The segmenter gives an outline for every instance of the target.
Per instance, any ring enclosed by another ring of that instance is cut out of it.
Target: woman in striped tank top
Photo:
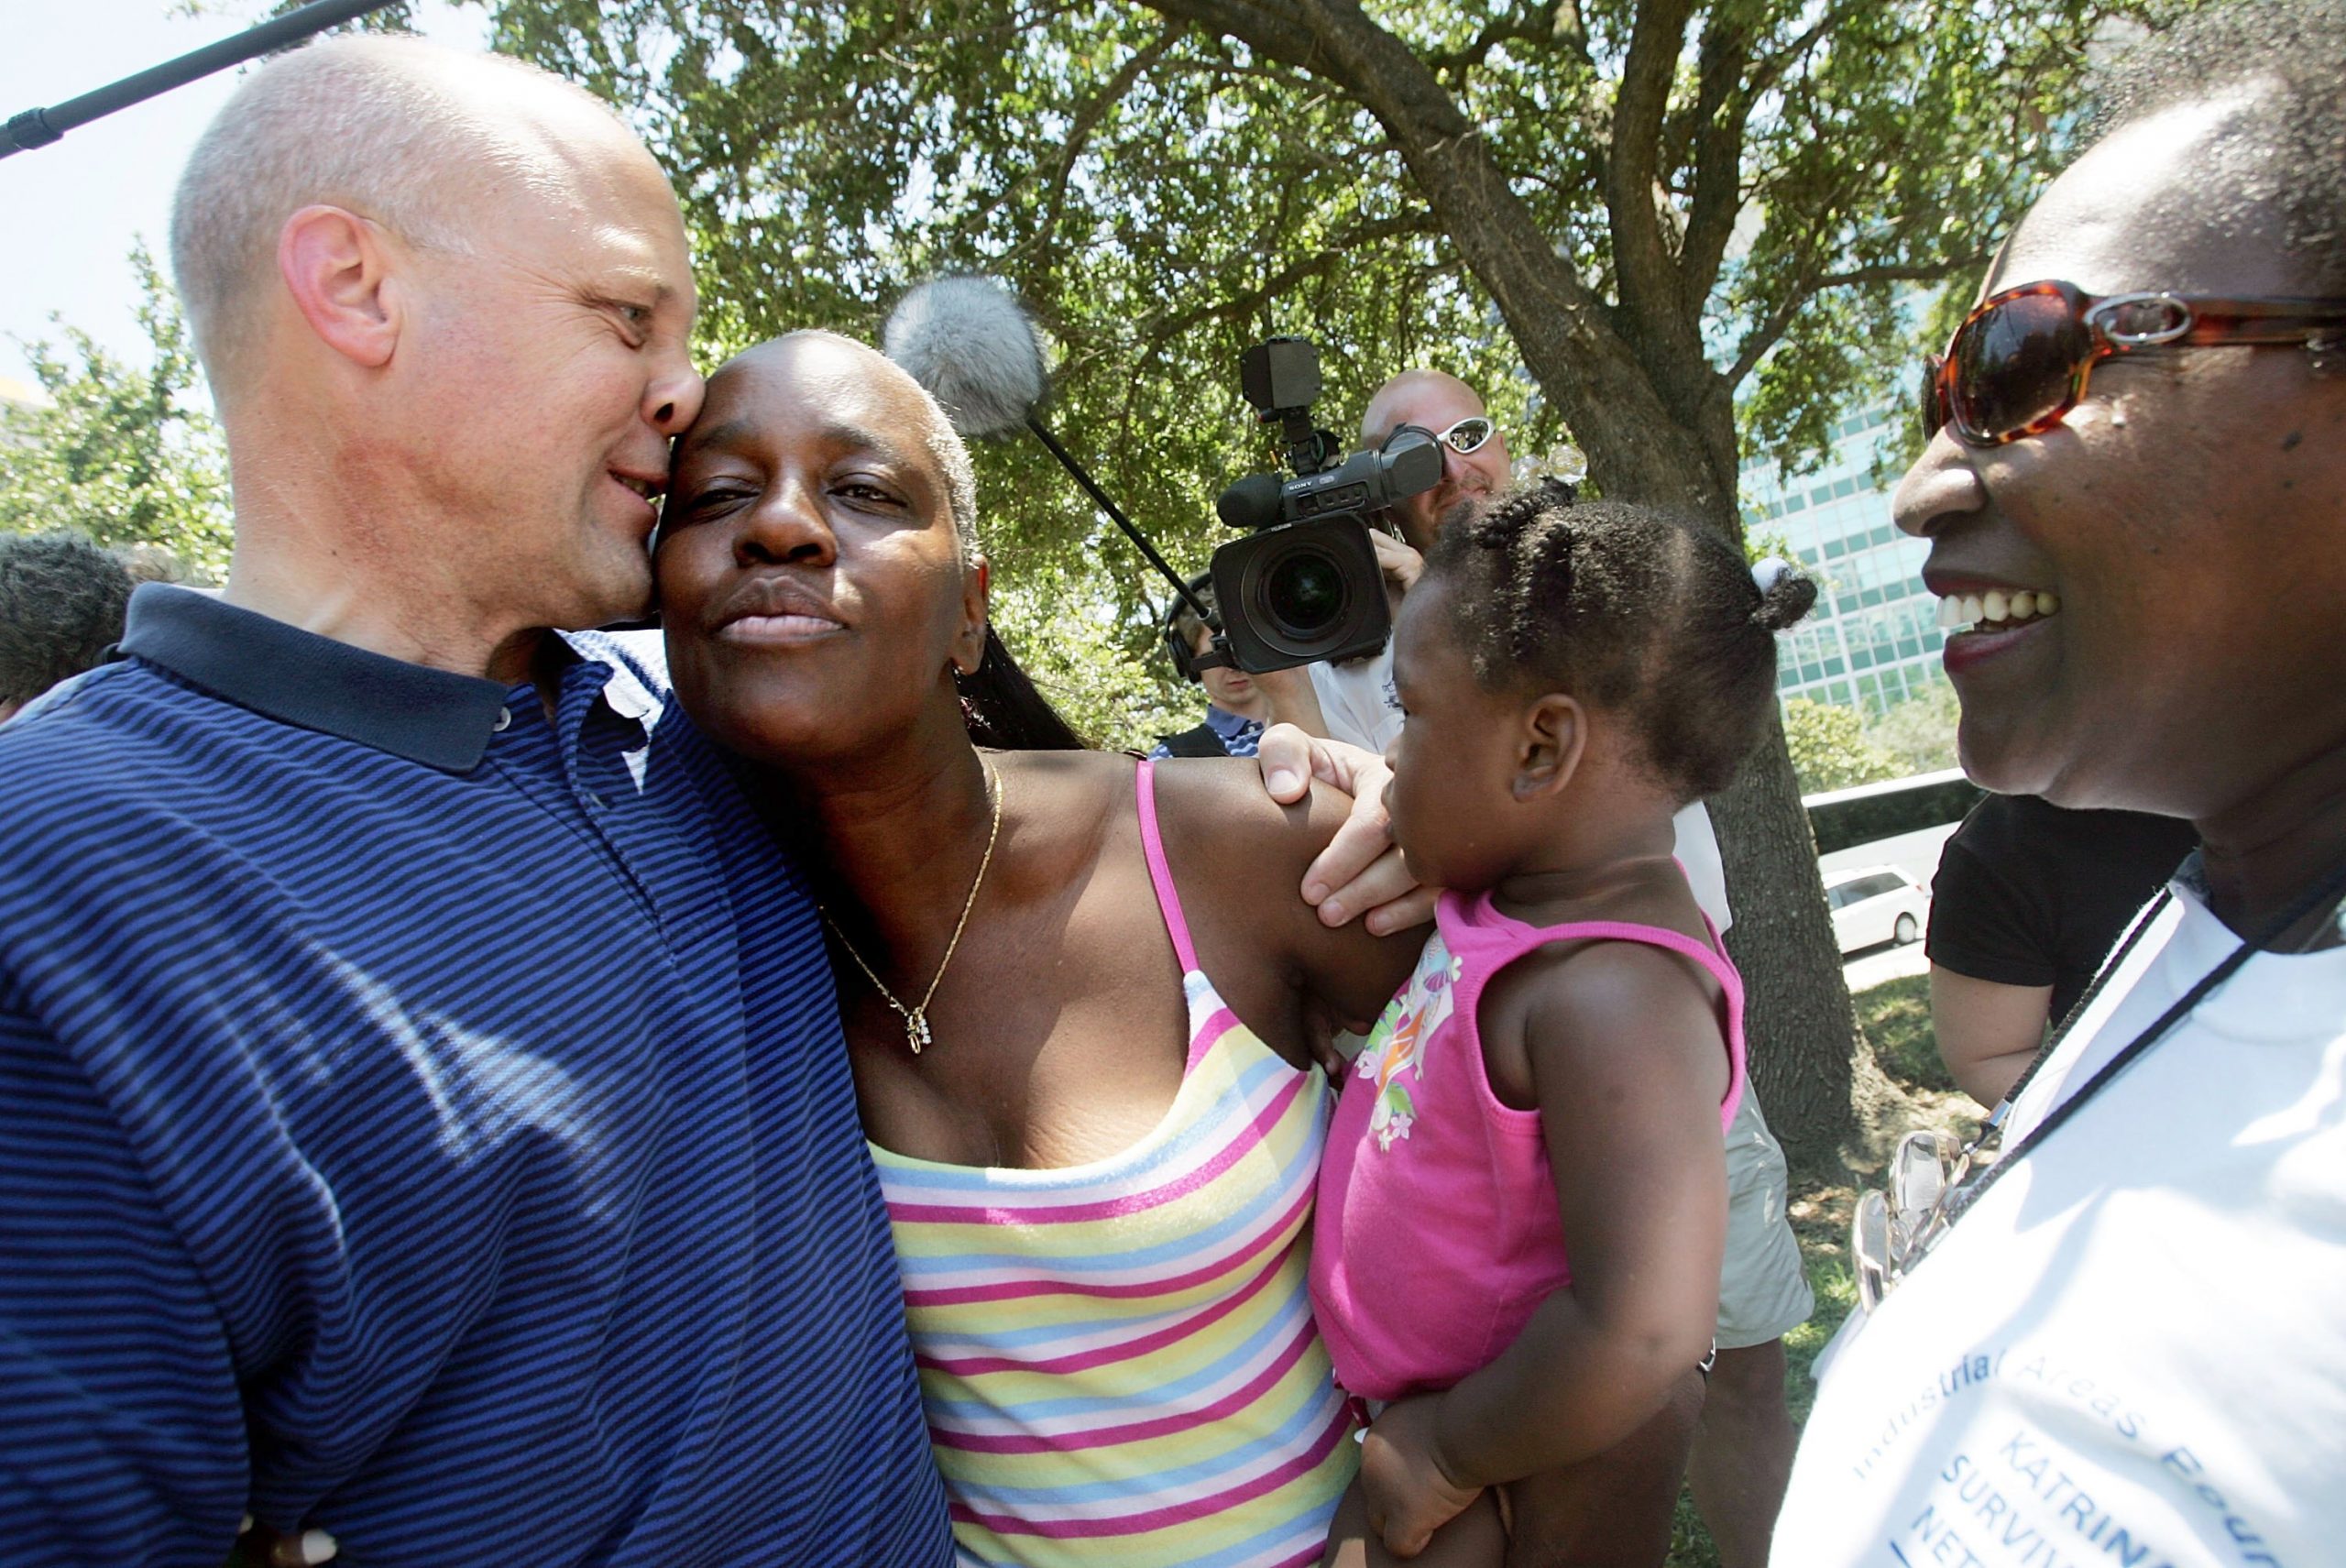
[[[985,623],[986,565],[974,553],[968,459],[926,394],[871,351],[830,334],[799,334],[749,352],[713,377],[702,418],[681,447],[657,558],[676,689],[696,719],[732,751],[831,918],[843,1019],[867,1132],[890,1209],[931,1429],[963,1563],[1231,1565],[1315,1563],[1357,1462],[1350,1419],[1310,1314],[1307,1248],[1331,1091],[1307,1048],[1312,1010],[1370,1018],[1410,970],[1418,941],[1328,927],[1295,893],[1346,809],[1332,791],[1281,808],[1244,762],[1149,764],[1088,751],[979,751],[970,738],[1003,723],[980,666],[1007,662]]]

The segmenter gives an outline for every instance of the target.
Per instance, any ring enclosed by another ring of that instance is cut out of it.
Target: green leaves
[[[63,327],[64,347],[44,341],[26,345],[48,407],[0,406],[0,527],[14,532],[80,531],[102,544],[158,543],[169,548],[195,571],[216,579],[225,575],[230,547],[225,447],[207,407],[184,322],[144,246],[132,253],[144,301],[138,313],[154,350],[151,364],[142,368],[117,361],[83,331]]]
[[[1815,703],[1807,698],[1794,697],[1783,702],[1783,728],[1794,771],[1803,795],[1850,787],[1900,776],[1899,761],[1868,740],[1861,715],[1854,708]]]
[[[1503,417],[1522,418],[1529,396],[1503,333],[1407,188],[1374,120],[1320,84],[1264,65],[1244,45],[1135,6],[1083,0],[1069,4],[792,5],[780,0],[629,0],[604,5],[528,0],[495,6],[500,40],[595,86],[637,116],[686,203],[707,307],[709,358],[796,326],[828,325],[871,341],[901,291],[937,270],[984,270],[1005,277],[1031,302],[1055,349],[1055,392],[1044,416],[1180,568],[1195,571],[1223,535],[1211,507],[1223,486],[1277,456],[1237,392],[1237,357],[1247,344],[1277,332],[1304,332],[1321,344],[1328,389],[1322,422],[1349,436],[1370,390],[1400,364],[1429,357],[1489,386]],[[1178,695],[1143,663],[1166,592],[1036,443],[1022,437],[977,455],[1003,625],[1019,646],[1024,606],[1068,608],[1072,639],[1124,665],[1118,680],[1142,691],[1141,709]]]
[[[1560,406],[1598,372],[1534,354],[1463,258],[1473,225],[1518,248],[1528,237],[1595,294],[1602,326],[1725,475],[1743,446],[1797,460],[1847,400],[1905,378],[1919,303],[1939,279],[1973,273],[2052,163],[2081,99],[2087,45],[2109,18],[2157,17],[2176,4],[1727,1],[1693,8],[1648,0],[1302,9],[1266,0],[488,0],[499,44],[586,82],[633,115],[673,171],[696,237],[712,356],[794,326],[828,325],[869,338],[901,290],[938,269],[1003,274],[1031,302],[1058,348],[1053,423],[1183,565],[1198,565],[1215,539],[1210,501],[1225,482],[1271,458],[1234,391],[1237,353],[1274,331],[1311,334],[1327,359],[1326,422],[1347,433],[1370,389],[1396,368],[1434,362],[1485,388],[1520,451],[1578,438],[1601,481],[1635,491],[1687,449],[1594,428],[1565,432]],[[1125,624],[1137,652],[1158,598],[1037,448],[1019,442],[982,455],[984,500],[996,549],[1054,564]],[[1434,114],[1447,95],[1529,217],[1490,212],[1431,214],[1445,192],[1419,187],[1406,105]],[[1660,63],[1664,93],[1650,143],[1625,144],[1623,82]],[[1403,47],[1423,78],[1369,91],[1354,61]],[[1654,170],[1650,191],[1607,187],[1622,159]],[[1644,225],[1662,248],[1616,253]],[[1662,269],[1625,290],[1626,264]]]

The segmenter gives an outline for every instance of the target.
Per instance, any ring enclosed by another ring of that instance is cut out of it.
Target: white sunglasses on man
[[[1485,414],[1463,418],[1435,435],[1438,441],[1462,455],[1473,454],[1487,444],[1496,433],[1496,423]]]

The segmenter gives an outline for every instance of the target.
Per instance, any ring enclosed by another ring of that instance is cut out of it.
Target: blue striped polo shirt
[[[554,1564],[945,1563],[950,1539],[920,1410],[885,1215],[862,1141],[813,906],[650,663],[611,639],[569,639],[555,698],[369,654],[176,587],[146,587],[134,598],[121,661],[69,684],[0,729],[0,1556],[9,1563],[220,1564],[246,1510],[276,1527],[328,1529],[354,1568],[415,1568],[475,1560]]]

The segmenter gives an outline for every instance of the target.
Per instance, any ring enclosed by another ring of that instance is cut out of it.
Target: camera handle
[[[301,9],[52,107],[28,109],[11,117],[0,130],[0,159],[59,141],[67,131],[240,62],[291,45],[331,27],[392,5],[395,0],[316,0]]]
[[[1133,542],[1150,564],[1171,583],[1178,597],[1214,633],[1211,650],[1190,660],[1191,669],[1236,667],[1219,620],[1102,489],[1081,465],[1054,436],[1036,416],[1030,412],[1024,422],[1069,473],[1102,510]]]

